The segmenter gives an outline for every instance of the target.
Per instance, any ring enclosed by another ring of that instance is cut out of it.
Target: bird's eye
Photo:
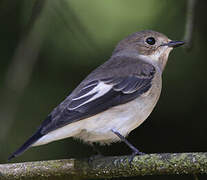
[[[150,45],[154,45],[156,41],[155,40],[153,37],[150,37],[146,39],[146,42]]]

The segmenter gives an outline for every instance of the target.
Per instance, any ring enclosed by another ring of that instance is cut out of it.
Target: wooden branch
[[[90,164],[88,160],[81,160],[71,159],[43,161],[31,162],[17,163],[11,164],[0,164],[0,180],[34,179],[37,180],[47,179],[51,180],[56,179],[98,179],[102,178],[123,177],[127,177],[143,175],[155,175],[186,174],[207,174],[207,152],[204,153],[177,153],[153,154],[138,156],[135,157],[130,166],[129,160],[131,156],[108,157],[104,157],[96,159],[90,162]]]
[[[186,43],[184,46],[187,50],[190,50],[192,46],[193,35],[195,27],[195,14],[196,4],[197,0],[188,0],[187,8],[186,19],[186,23],[185,27],[184,38],[183,38]]]

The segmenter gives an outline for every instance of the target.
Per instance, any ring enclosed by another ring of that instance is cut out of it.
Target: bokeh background
[[[23,143],[37,128],[44,119],[80,82],[90,72],[109,58],[115,46],[121,39],[134,32],[146,29],[151,29],[162,32],[172,39],[179,40],[183,39],[186,20],[186,14],[187,0],[176,0],[172,1],[162,0],[133,0],[129,1],[119,0],[108,1],[86,0],[39,0],[37,5],[35,0],[23,0],[19,1],[0,0],[0,114],[0,163],[7,163],[7,157]],[[195,31],[193,38],[193,48],[188,52],[183,48],[179,48],[173,51],[170,55],[167,67],[163,75],[163,88],[159,102],[147,121],[129,135],[128,140],[145,153],[184,152],[198,152],[207,151],[207,145],[206,141],[207,129],[206,109],[207,101],[207,85],[206,74],[207,60],[206,56],[207,46],[207,30],[206,11],[207,1],[197,1]],[[94,154],[91,147],[70,138],[42,146],[30,149],[21,156],[11,162],[15,162],[70,158],[88,157]],[[123,155],[132,153],[122,142],[111,146],[99,147],[104,155]],[[147,180],[182,179],[194,179],[190,176],[148,176],[136,178]],[[206,179],[206,176],[199,176],[199,179]]]

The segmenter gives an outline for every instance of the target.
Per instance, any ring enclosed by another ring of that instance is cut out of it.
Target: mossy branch
[[[43,161],[31,162],[17,163],[11,164],[0,164],[0,180],[33,179],[37,180],[48,179],[52,180],[53,179],[97,179],[101,178],[124,177],[138,176],[141,175],[159,175],[182,174],[207,174],[207,153],[166,153],[164,154],[153,154],[138,156],[135,157],[130,166],[129,160],[131,156],[108,157],[104,157],[96,159],[90,162],[90,164],[88,160],[81,160],[71,159]]]

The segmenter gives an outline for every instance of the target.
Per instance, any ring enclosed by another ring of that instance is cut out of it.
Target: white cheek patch
[[[153,54],[149,55],[149,59],[150,58],[155,61],[159,61],[160,55],[161,57],[163,53],[168,53],[174,48],[170,48],[167,46],[162,46],[162,47],[157,49]]]

